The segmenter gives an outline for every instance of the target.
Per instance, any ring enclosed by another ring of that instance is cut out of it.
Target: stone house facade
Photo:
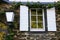
[[[30,9],[27,6],[24,6],[24,5],[20,5],[20,8],[18,10],[16,10],[18,14],[19,13],[20,16],[18,16],[20,21],[20,22],[18,21],[19,25],[20,25],[19,30],[18,29],[15,29],[13,31],[16,31],[16,35],[14,36],[14,40],[60,40],[60,37],[59,34],[60,34],[60,26],[59,25],[60,23],[59,23],[60,22],[60,17],[59,18],[60,14],[59,14],[59,10],[57,8],[54,7],[53,8],[47,9],[45,10],[40,8],[32,8]],[[42,1],[42,0],[40,2],[41,2],[45,4],[44,2],[47,2],[47,3],[51,1],[51,2],[54,2],[55,0],[52,1],[52,0],[48,1],[48,0],[45,1]],[[5,6],[8,9],[8,7],[10,7],[10,4],[7,5],[6,3]],[[22,2],[27,2],[28,0],[25,1],[23,0],[21,0]],[[14,0],[9,0],[10,2],[13,2]],[[20,0],[17,1],[17,0],[15,0],[15,2],[19,2]],[[38,2],[39,0],[36,1],[34,0],[33,2]],[[31,3],[31,0],[30,0]],[[41,13],[39,14],[39,13]],[[32,25],[32,24],[34,24]],[[57,2],[57,1],[56,2]],[[9,6],[8,5],[9,5]],[[8,7],[7,7],[8,6]],[[6,11],[7,12],[7,11]],[[46,13],[45,13],[46,12]],[[29,13],[29,14],[28,13]],[[17,14],[16,14],[17,15]],[[29,25],[28,25],[29,24]],[[41,25],[40,25],[41,24]]]

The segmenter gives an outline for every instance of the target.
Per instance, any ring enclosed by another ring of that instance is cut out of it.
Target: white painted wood
[[[21,5],[20,8],[20,31],[28,31],[28,7],[26,6]]]
[[[6,16],[7,22],[13,22],[14,18],[14,13],[12,12],[6,12]]]
[[[21,2],[56,2],[60,0],[8,0],[10,1]]]
[[[48,24],[47,23],[48,27],[48,31],[56,31],[56,19],[55,8],[50,8],[52,9],[47,9],[47,22]]]

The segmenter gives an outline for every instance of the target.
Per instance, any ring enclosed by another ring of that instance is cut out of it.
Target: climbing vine
[[[17,8],[21,6],[19,5],[24,5],[29,7],[30,8],[45,8],[49,9],[50,8],[57,7],[57,5],[60,9],[60,1],[57,2],[45,4],[43,4],[39,2],[31,2],[33,3],[29,2],[25,3],[20,2],[16,3],[12,2],[14,3],[11,3],[15,5],[11,7],[14,7],[14,9],[18,9]]]
[[[12,6],[8,8],[7,10],[13,10],[13,11],[17,9],[20,7],[20,5],[25,5],[25,6],[28,6],[29,8],[42,8],[43,9],[46,8],[46,9],[49,9],[54,7],[58,7],[58,9],[60,9],[60,1],[57,2],[54,2],[54,3],[49,3],[47,4],[47,3],[46,4],[43,4],[39,2],[26,2],[26,3],[18,2],[18,3],[14,2],[12,4],[8,4]],[[5,12],[5,10],[2,11]],[[0,8],[1,9],[1,8]],[[1,11],[1,10],[0,10]]]

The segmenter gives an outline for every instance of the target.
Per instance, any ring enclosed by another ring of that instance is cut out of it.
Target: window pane
[[[36,15],[36,9],[32,9],[31,11],[31,15]]]
[[[38,16],[38,21],[40,21],[38,22],[43,21],[43,17],[42,16]]]
[[[31,16],[31,20],[33,21],[36,21],[36,16]]]
[[[42,10],[40,9],[38,9],[37,12],[38,15],[42,15]]]
[[[43,16],[42,9],[40,9],[34,8],[36,9],[31,9],[31,16],[30,14],[31,19],[30,24],[31,24],[31,28],[35,28],[40,29],[38,28],[43,28]]]
[[[31,28],[37,28],[37,26],[36,22],[31,22]]]
[[[38,23],[38,28],[43,28],[43,23]]]

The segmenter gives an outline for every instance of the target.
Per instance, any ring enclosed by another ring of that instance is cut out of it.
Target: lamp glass
[[[6,12],[6,16],[7,22],[13,22],[14,18],[14,13],[12,12]]]

